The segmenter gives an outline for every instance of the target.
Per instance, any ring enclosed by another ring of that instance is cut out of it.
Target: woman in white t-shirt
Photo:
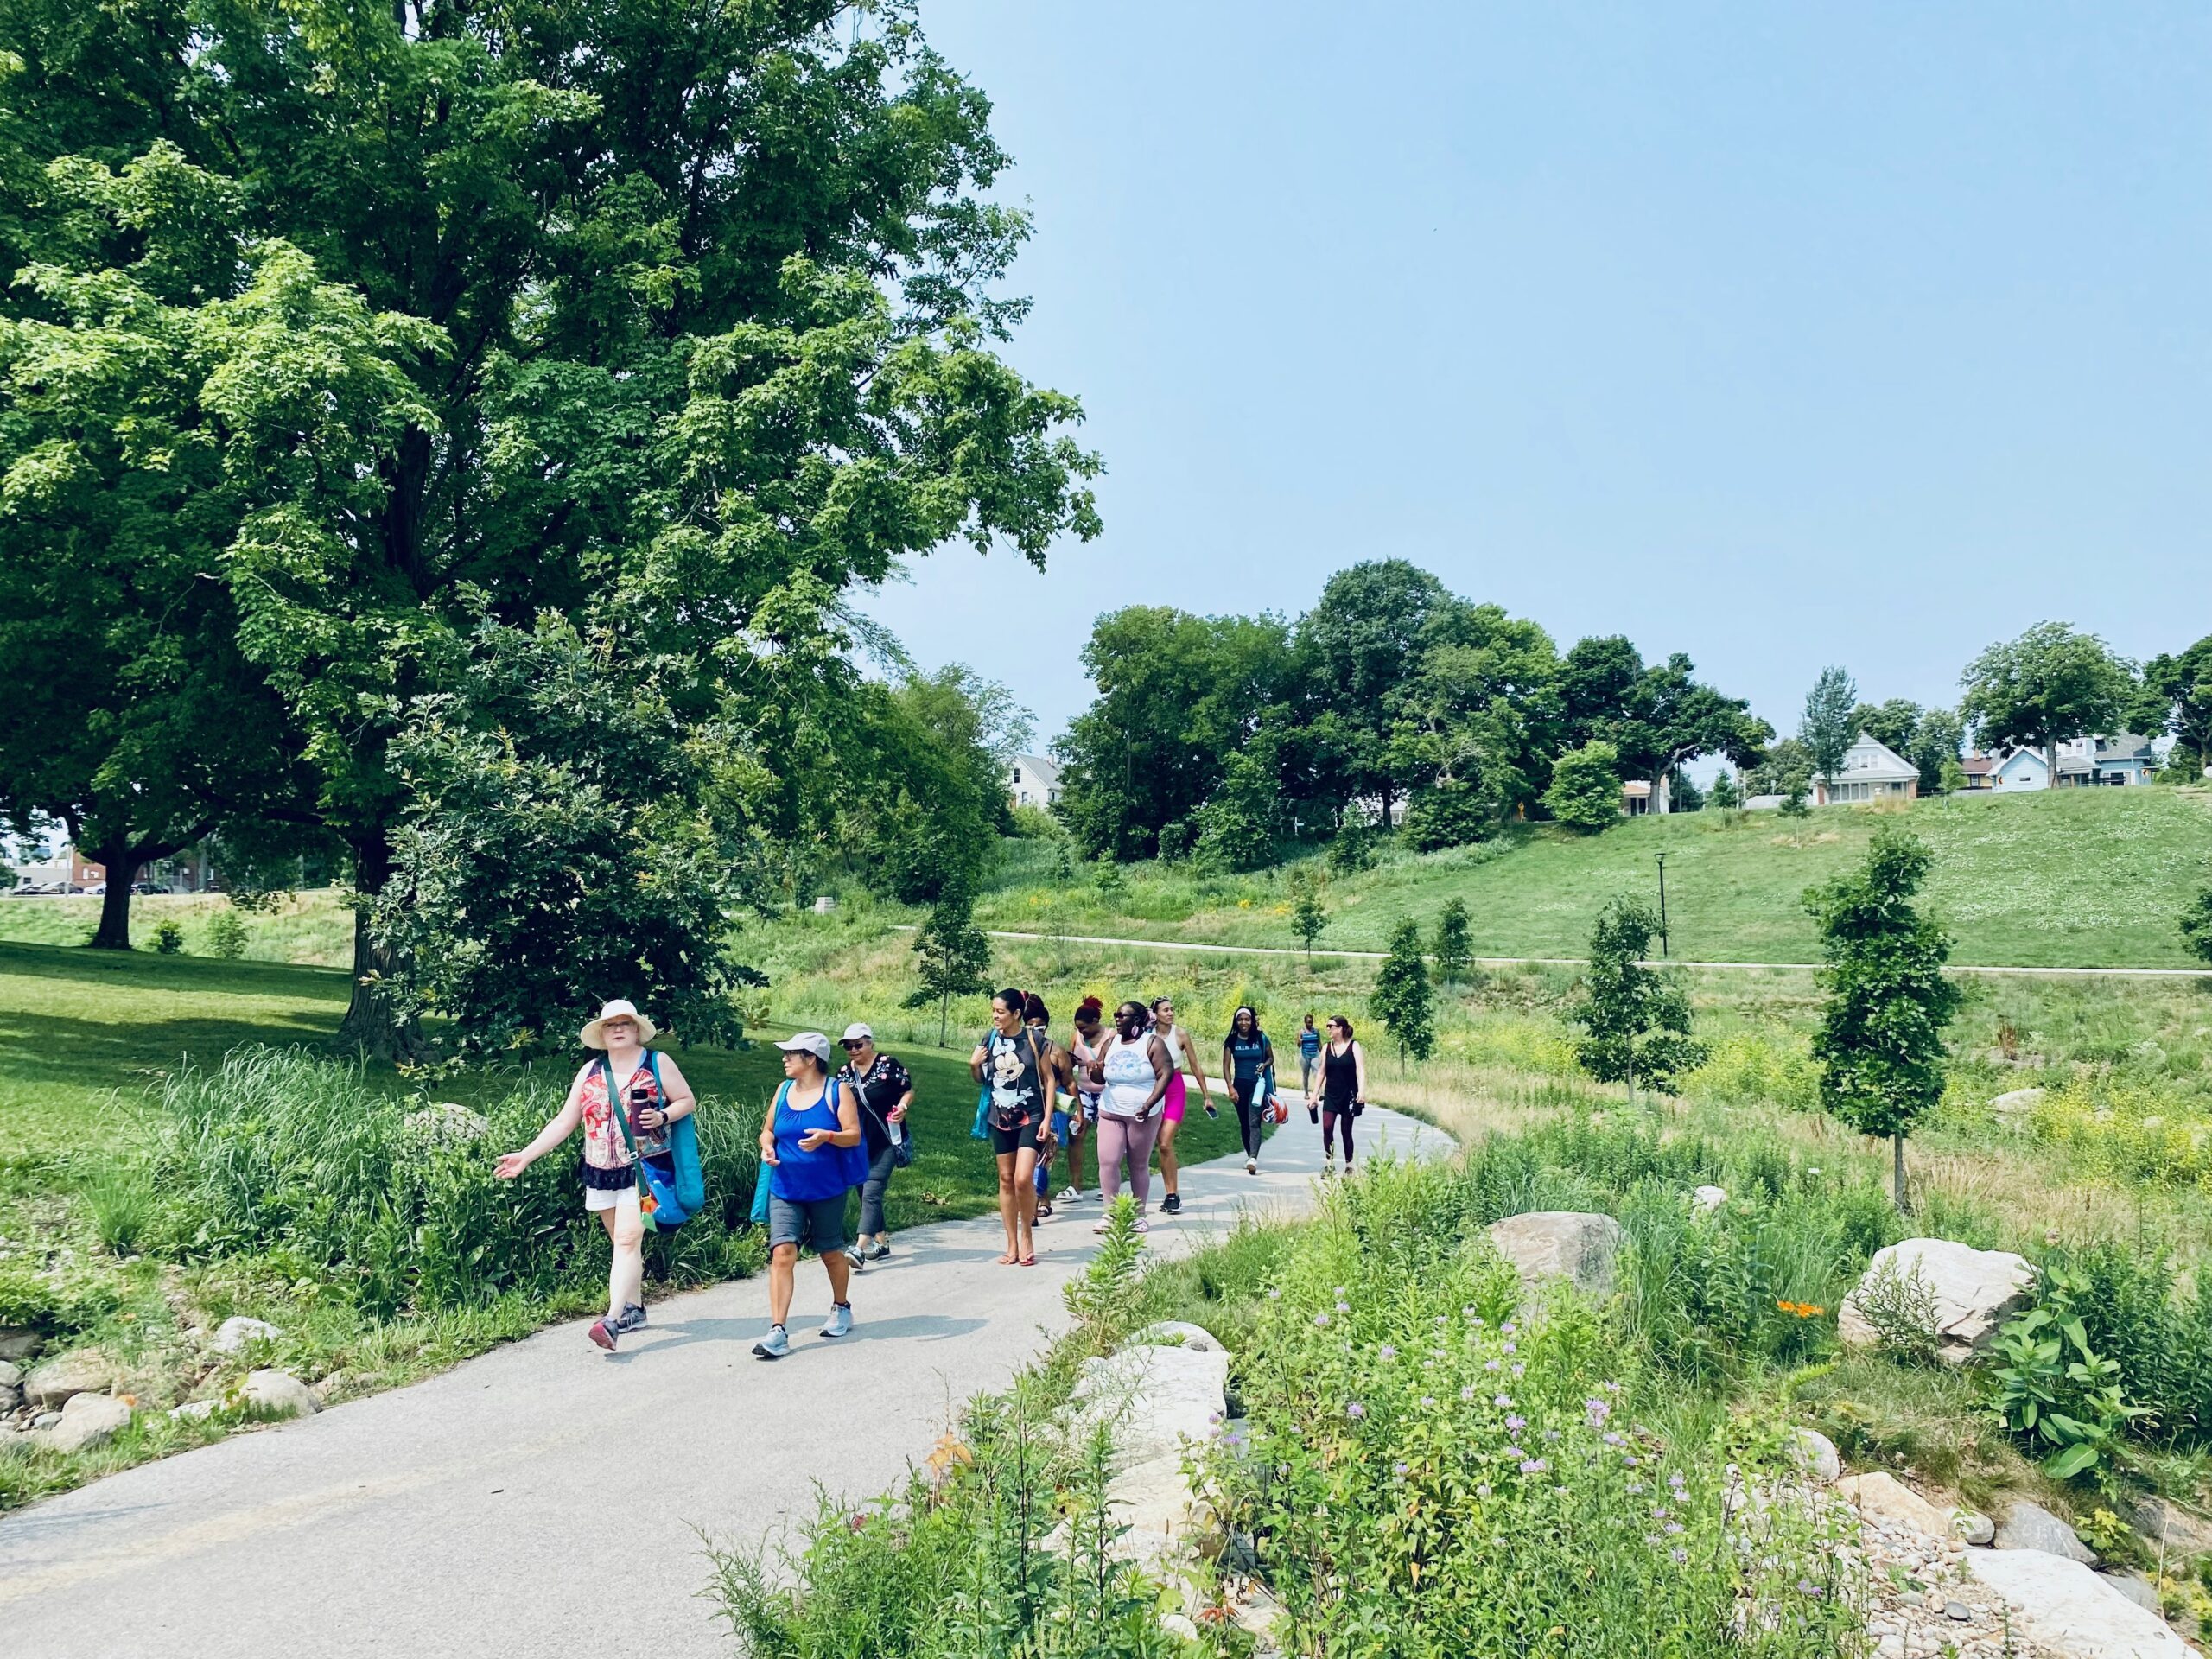
[[[1149,1160],[1162,1123],[1160,1107],[1173,1073],[1165,1044],[1147,1028],[1147,1011],[1143,1004],[1130,1000],[1116,1008],[1114,1034],[1105,1042],[1090,1067],[1092,1079],[1100,1084],[1096,1143],[1102,1195],[1109,1211],[1120,1189],[1122,1163],[1126,1160],[1138,1212],[1137,1230],[1149,1230],[1144,1214],[1149,1192]],[[1093,1231],[1103,1232],[1109,1223],[1103,1217]]]

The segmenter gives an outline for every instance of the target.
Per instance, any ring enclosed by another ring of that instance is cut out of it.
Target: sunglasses
[[[868,1046],[868,1039],[845,1039],[841,1041],[840,1046],[848,1052],[855,1052]]]

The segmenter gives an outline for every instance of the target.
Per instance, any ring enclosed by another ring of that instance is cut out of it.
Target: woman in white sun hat
[[[604,1052],[579,1070],[561,1109],[526,1148],[501,1156],[495,1170],[499,1179],[513,1179],[582,1126],[584,1136],[580,1167],[586,1209],[600,1215],[611,1242],[608,1313],[588,1329],[592,1342],[612,1351],[620,1333],[644,1326],[647,1315],[642,1300],[642,1220],[636,1160],[667,1150],[669,1124],[695,1111],[696,1099],[675,1060],[645,1047],[658,1033],[629,1000],[609,1001],[580,1033],[584,1046]]]

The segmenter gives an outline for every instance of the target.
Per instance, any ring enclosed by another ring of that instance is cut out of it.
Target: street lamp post
[[[1669,954],[1668,931],[1666,893],[1664,876],[1665,854],[1663,850],[1656,853],[1659,901],[1659,918],[1662,958]]]

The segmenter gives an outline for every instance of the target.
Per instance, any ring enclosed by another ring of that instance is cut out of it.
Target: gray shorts
[[[810,1245],[819,1255],[843,1248],[846,1194],[817,1200],[796,1203],[785,1200],[771,1192],[769,1202],[768,1240],[771,1249],[785,1243]]]

